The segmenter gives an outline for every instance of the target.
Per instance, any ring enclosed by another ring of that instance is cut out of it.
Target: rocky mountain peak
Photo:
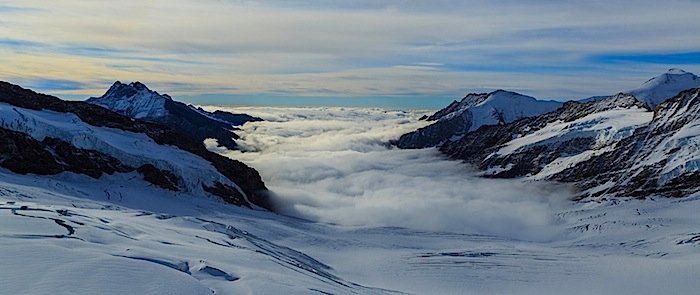
[[[169,95],[162,95],[157,92],[150,89],[144,84],[138,81],[127,84],[117,81],[100,97],[93,97],[88,99],[87,102],[99,105],[112,110],[123,115],[139,119],[153,119],[166,117],[169,113],[165,106],[167,101],[172,101]]]
[[[144,84],[138,81],[132,82],[128,84],[123,83],[120,81],[115,81],[112,85],[107,91],[101,98],[109,97],[114,98],[122,98],[122,99],[135,97],[140,99],[147,98],[158,98],[171,99],[170,95],[164,94],[159,94],[158,92],[154,91],[149,88]]]
[[[676,75],[680,75],[689,73],[681,69],[677,68],[672,68],[668,70],[667,74]]]
[[[154,122],[168,126],[201,142],[208,138],[216,139],[220,145],[234,150],[237,146],[235,141],[238,137],[234,132],[237,126],[254,121],[258,121],[262,119],[244,114],[235,114],[222,111],[211,113],[172,99],[169,95],[159,93],[150,89],[144,84],[138,81],[127,84],[116,81],[102,97],[90,98],[86,102],[101,106],[128,117]]]

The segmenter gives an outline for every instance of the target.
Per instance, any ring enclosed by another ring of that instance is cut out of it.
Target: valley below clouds
[[[347,278],[383,288],[419,293],[462,294],[466,292],[520,294],[558,293],[563,294],[656,294],[671,291],[681,293],[700,288],[691,269],[697,267],[695,212],[700,206],[700,198],[644,200],[614,200],[599,202],[572,202],[571,198],[575,192],[571,186],[541,181],[506,180],[481,178],[468,165],[447,159],[435,149],[403,150],[392,147],[387,143],[406,132],[424,126],[418,118],[428,112],[351,108],[295,108],[249,107],[229,110],[259,116],[267,121],[244,124],[239,143],[245,152],[220,149],[212,139],[206,142],[210,149],[245,162],[257,169],[272,192],[277,211],[317,226],[334,229],[323,233],[323,238],[311,237],[283,238],[286,242],[328,262]],[[327,246],[329,240],[339,241]]]
[[[389,227],[403,227],[419,230],[489,235],[535,241],[551,240],[562,234],[561,222],[554,214],[567,206],[571,191],[569,187],[560,184],[477,178],[467,165],[447,159],[434,149],[402,150],[389,146],[388,141],[425,124],[417,120],[424,112],[388,111],[376,109],[319,108],[235,108],[241,111],[261,117],[267,121],[246,124],[243,128],[241,144],[246,152],[219,150],[231,157],[242,160],[259,170],[272,191],[278,211],[288,215],[319,222],[350,226]],[[209,140],[209,147],[215,149],[215,142]]]
[[[696,244],[693,239],[696,234],[694,211],[700,206],[700,198],[587,202],[572,202],[571,198],[575,192],[571,186],[548,182],[481,178],[468,165],[447,159],[435,149],[401,150],[387,144],[404,133],[426,125],[417,118],[429,112],[354,108],[296,108],[248,107],[228,110],[259,116],[267,121],[244,124],[239,142],[245,152],[220,149],[212,139],[206,142],[210,149],[245,162],[259,170],[267,186],[271,189],[279,213],[315,223],[329,224],[334,230],[325,234],[324,239],[339,239],[333,250],[302,237],[286,241],[327,261],[348,278],[384,288],[421,293],[462,294],[466,291],[478,293],[536,294],[547,293],[585,294],[618,294],[622,293],[655,294],[671,290],[683,293],[699,287],[691,270],[697,266]]]

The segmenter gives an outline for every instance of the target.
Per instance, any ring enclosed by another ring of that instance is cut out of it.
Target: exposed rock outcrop
[[[136,170],[128,162],[133,160],[119,158],[100,149],[106,149],[104,142],[94,148],[78,148],[69,141],[81,142],[76,136],[91,138],[91,130],[79,131],[83,129],[64,132],[63,136],[72,136],[72,140],[50,138],[49,136],[34,139],[18,122],[28,125],[41,123],[31,118],[24,118],[24,113],[21,109],[70,114],[74,115],[78,123],[96,127],[106,127],[145,135],[155,143],[166,147],[171,146],[209,163],[214,170],[210,173],[219,173],[222,178],[238,186],[251,202],[265,208],[271,208],[267,198],[267,190],[258,172],[242,163],[208,151],[201,141],[196,140],[182,133],[162,125],[133,119],[119,114],[99,106],[83,102],[64,101],[52,96],[41,94],[4,82],[0,82],[0,102],[19,108],[14,110],[10,107],[5,107],[3,111],[8,115],[15,116],[15,120],[3,126],[3,133],[9,135],[2,141],[3,159],[2,166],[18,173],[53,174],[68,171],[98,177],[103,173],[123,172]],[[174,189],[182,179],[175,171],[158,167],[158,171],[138,165],[146,180],[166,189]],[[153,159],[153,163],[165,163],[163,159]],[[204,184],[210,182],[214,179],[201,179]],[[111,151],[119,151],[123,154],[119,149],[107,149]],[[43,133],[42,129],[33,131]],[[82,142],[87,146],[91,142]],[[49,113],[44,113],[48,116],[54,116]],[[188,179],[191,183],[197,180]],[[197,175],[193,172],[187,175]],[[83,135],[79,132],[88,132]]]
[[[247,122],[258,121],[262,119],[244,114],[236,114],[220,111],[211,113],[174,100],[168,94],[161,94],[151,90],[145,85],[139,82],[126,84],[116,81],[103,96],[90,98],[86,102],[98,105],[125,116],[141,120],[159,123],[185,134],[201,142],[208,138],[215,138],[220,145],[234,150],[237,146],[234,140],[239,138],[235,133],[236,127]]]

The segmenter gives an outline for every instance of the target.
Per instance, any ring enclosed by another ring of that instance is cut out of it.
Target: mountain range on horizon
[[[602,196],[638,196],[662,192],[668,195],[677,195],[691,188],[676,184],[679,179],[694,177],[696,156],[692,151],[693,135],[674,140],[681,148],[667,142],[661,147],[659,142],[677,136],[675,131],[685,131],[695,120],[690,110],[695,105],[694,92],[687,90],[674,97],[659,98],[675,91],[700,87],[700,79],[692,73],[673,69],[646,82],[641,88],[610,96],[571,102],[544,101],[510,91],[498,90],[490,93],[470,94],[428,117],[420,118],[433,124],[402,136],[393,143],[402,148],[436,147],[451,158],[467,162],[482,170],[484,177],[545,179],[576,183],[583,191],[579,198]],[[221,146],[236,149],[236,126],[262,119],[243,114],[235,114],[221,111],[211,112],[173,100],[170,96],[156,92],[139,82],[126,84],[116,81],[102,97],[89,98],[86,103],[66,102],[3,83],[2,101],[18,108],[40,109],[47,108],[78,114],[79,120],[98,126],[110,126],[118,123],[119,128],[142,130],[161,140],[164,131],[153,132],[152,127],[130,127],[151,122],[193,139],[192,144],[180,147],[197,154],[207,154],[206,159],[214,159],[201,147],[205,139],[215,138]],[[97,178],[103,173],[138,171],[152,180],[157,178],[160,185],[174,190],[204,188],[207,193],[223,196],[238,195],[236,189],[222,181],[206,184],[192,184],[187,169],[166,160],[134,160],[134,153],[107,140],[60,127],[56,120],[36,125],[42,113],[27,115],[21,112],[19,117],[11,116],[2,120],[9,137],[18,138],[29,135],[33,150],[55,156],[56,163],[69,163],[54,170],[33,170],[29,167],[17,171],[43,174],[64,171],[82,171]],[[678,158],[668,164],[647,158],[647,164],[633,163],[643,155],[629,155],[628,150],[661,153],[669,144],[675,147],[665,152],[666,156],[678,154]],[[639,167],[635,173],[638,191],[626,191],[620,175],[601,171],[599,167],[624,171]],[[7,151],[6,159],[0,164],[19,169],[23,153]],[[231,197],[232,203],[243,204],[252,203],[271,208],[262,198],[247,202],[243,196]],[[85,154],[89,168],[70,164],[66,157],[75,158]],[[674,116],[673,126],[659,127],[661,116],[670,116]],[[64,135],[53,138],[38,130],[48,128]],[[219,170],[230,179],[236,178],[220,165]],[[600,187],[618,181],[617,189]],[[251,188],[243,190],[243,195],[257,195]],[[265,187],[256,175],[258,184],[250,187]],[[125,121],[116,114],[138,120]],[[75,142],[76,136],[90,138]],[[117,114],[100,111],[103,107]],[[88,110],[100,115],[89,115]],[[651,171],[649,165],[658,167]]]
[[[694,183],[700,174],[697,163],[700,158],[694,147],[700,142],[700,135],[694,127],[700,123],[697,118],[700,105],[700,77],[679,69],[671,69],[666,73],[648,80],[639,88],[614,95],[566,102],[552,110],[542,108],[530,115],[524,115],[508,120],[501,120],[502,114],[515,112],[527,102],[532,109],[547,102],[516,95],[510,96],[518,99],[520,104],[492,104],[502,90],[486,94],[469,94],[461,102],[456,101],[432,115],[422,118],[433,123],[416,131],[401,136],[394,144],[401,148],[418,148],[435,147],[451,158],[469,163],[480,170],[482,176],[500,178],[523,178],[535,180],[553,180],[574,184],[581,190],[578,199],[602,199],[614,197],[684,196],[700,190]],[[491,121],[486,125],[472,118],[489,117]]]

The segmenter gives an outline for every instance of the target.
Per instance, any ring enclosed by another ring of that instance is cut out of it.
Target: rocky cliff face
[[[458,140],[465,134],[485,125],[500,125],[512,122],[519,119],[538,115],[552,111],[561,106],[561,102],[537,100],[531,97],[508,91],[499,90],[491,93],[469,94],[460,101],[455,101],[448,106],[425,119],[434,123],[418,130],[404,135],[394,143],[401,148],[420,148],[440,146],[449,142]]]
[[[649,80],[640,88],[612,96],[601,96],[574,102],[567,102],[555,111],[507,120],[494,120],[474,125],[473,110],[489,102],[489,95],[469,95],[459,102],[455,102],[424,120],[436,120],[436,123],[401,137],[396,144],[403,148],[438,146],[443,153],[454,159],[464,161],[478,168],[484,177],[511,178],[524,178],[532,180],[554,180],[575,184],[581,191],[579,198],[638,197],[660,196],[677,197],[700,191],[700,128],[700,87],[700,77],[675,68],[666,73]]]
[[[151,90],[145,85],[139,82],[124,84],[117,80],[102,97],[88,99],[87,102],[101,106],[128,117],[163,124],[181,132],[201,142],[208,138],[215,138],[219,144],[230,149],[236,149],[235,140],[239,138],[235,133],[235,127],[253,121],[258,121],[262,119],[243,114],[236,114],[220,111],[212,113],[185,104],[174,100],[168,94],[161,94]]]
[[[17,173],[49,175],[65,172],[84,174],[97,179],[104,174],[135,172],[140,174],[147,181],[165,189],[184,191],[205,195],[212,194],[236,205],[247,206],[253,204],[270,209],[266,188],[258,172],[242,163],[208,151],[203,144],[182,133],[162,125],[132,119],[96,105],[82,102],[63,101],[58,98],[41,94],[4,82],[0,82],[0,139],[0,166]],[[215,193],[211,193],[212,189],[224,187]]]
[[[660,104],[654,113],[653,120],[647,125],[637,129],[633,135],[621,141],[616,149],[597,156],[561,172],[554,179],[579,183],[582,189],[586,190],[583,196],[598,197],[614,196],[643,197],[657,195],[671,197],[680,197],[699,191],[700,169],[700,119],[700,87],[681,92],[680,94]]]
[[[686,91],[660,104],[654,112],[650,111],[644,103],[629,95],[621,94],[601,100],[584,103],[578,102],[568,102],[556,111],[536,117],[522,119],[509,124],[485,126],[467,134],[461,140],[442,145],[441,151],[453,158],[473,164],[482,171],[484,176],[508,178],[523,177],[535,180],[548,179],[575,184],[581,191],[579,198],[599,199],[613,197],[647,197],[654,196],[677,197],[688,195],[700,190],[700,132],[700,87]]]
[[[651,118],[651,112],[640,102],[628,95],[619,94],[599,101],[585,103],[569,102],[557,110],[540,116],[522,119],[509,124],[484,126],[473,132],[467,134],[458,141],[449,142],[441,147],[441,151],[453,158],[460,159],[473,164],[485,171],[483,175],[491,177],[520,177],[524,176],[545,179],[567,167],[613,148],[618,141],[632,135],[635,129],[647,123]]]

